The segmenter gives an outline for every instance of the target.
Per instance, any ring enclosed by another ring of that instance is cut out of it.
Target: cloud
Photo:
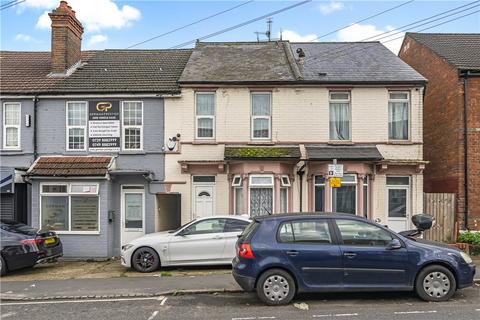
[[[88,42],[88,46],[91,47],[97,44],[102,43],[108,41],[108,37],[104,35],[100,34],[95,35],[91,36]]]
[[[292,42],[303,42],[318,41],[317,39],[316,41],[317,35],[315,34],[311,34],[303,35],[303,36],[296,32],[291,30],[285,30],[283,31],[282,32],[282,39],[284,40],[288,40]],[[278,36],[280,37],[280,33]]]
[[[322,14],[326,15],[330,14],[334,12],[343,10],[345,7],[343,3],[335,1],[331,1],[330,3],[326,3],[319,5],[319,9],[322,13]]]
[[[75,10],[77,18],[81,21],[87,31],[93,32],[97,32],[101,30],[110,28],[121,29],[130,25],[141,18],[141,12],[136,8],[128,5],[124,5],[120,7],[112,0],[68,0],[69,5]],[[47,16],[50,11],[58,6],[59,1],[47,0],[28,0],[23,3],[24,8],[47,9],[38,19],[36,24],[37,28],[50,28],[50,18]]]
[[[339,31],[337,34],[340,41],[360,41],[372,37],[366,41],[376,41],[377,37],[373,37],[386,32],[392,31],[396,28],[392,26],[386,26],[384,30],[380,29],[373,25],[365,24],[355,24],[351,26]],[[384,45],[394,53],[398,54],[400,48],[403,40],[404,33],[399,33],[389,37],[385,34],[377,38],[383,38],[378,41],[382,42],[387,41]],[[400,38],[392,41],[389,41],[396,38]]]
[[[16,40],[14,41],[28,42],[34,43],[38,43],[42,42],[38,40],[27,34],[24,34],[20,33],[16,35],[14,39]]]

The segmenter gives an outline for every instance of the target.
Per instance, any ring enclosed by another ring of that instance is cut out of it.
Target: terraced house
[[[163,152],[164,98],[180,93],[177,81],[190,55],[192,50],[123,51],[119,50],[93,51],[81,51],[82,26],[69,6],[63,1],[50,15],[52,22],[52,52],[1,52],[0,104],[2,108],[0,138],[2,144],[0,153],[2,170],[1,217],[22,221],[36,227],[51,228],[61,234],[65,257],[108,257],[119,255],[121,245],[136,237],[157,230],[156,193],[164,191],[164,156]]]
[[[286,40],[266,43],[198,43],[178,81],[181,91],[180,97],[165,100],[165,193],[158,201],[160,217],[171,210],[174,196],[179,204],[174,206],[185,222],[193,218],[223,214],[247,214],[251,216],[273,213],[307,211],[336,211],[365,216],[399,230],[408,229],[411,215],[422,212],[423,198],[422,119],[424,78],[400,59],[379,43],[291,43]],[[344,175],[338,188],[331,188],[328,165],[335,161],[344,166]]]

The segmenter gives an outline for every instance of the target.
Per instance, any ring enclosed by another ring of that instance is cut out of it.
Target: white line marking
[[[327,314],[323,315],[313,315],[314,318],[330,317],[333,315],[330,314]]]
[[[27,305],[48,304],[54,304],[77,303],[87,303],[106,302],[129,301],[133,301],[154,300],[158,300],[158,298],[156,297],[139,297],[137,298],[127,298],[105,299],[91,299],[77,300],[73,300],[45,301],[22,302],[0,303],[0,306]]]
[[[476,309],[476,311],[480,311],[480,309]]]
[[[276,317],[272,316],[265,316],[261,317],[256,318],[258,319],[276,319]]]
[[[167,300],[167,297],[165,297],[161,300],[160,305],[161,306],[163,306]]]
[[[15,312],[11,312],[9,313],[5,313],[7,314],[0,315],[0,319],[2,319],[12,316],[16,314]]]
[[[151,320],[155,318],[157,315],[159,311],[154,311],[152,314],[147,320]]]
[[[255,317],[245,317],[241,318],[232,318],[232,320],[253,320],[257,318]]]
[[[352,313],[348,314],[349,313],[345,314],[336,314],[333,316],[338,317],[346,317],[351,316],[349,317],[354,316],[358,316],[358,313]]]
[[[397,315],[406,314],[422,314],[431,313],[435,313],[438,311],[432,310],[430,311],[411,311],[399,312],[395,312],[393,313]]]

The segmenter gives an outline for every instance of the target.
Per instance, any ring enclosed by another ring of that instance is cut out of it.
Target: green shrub
[[[466,231],[468,232],[460,233],[458,238],[458,242],[463,243],[467,243],[475,245],[480,245],[480,232],[474,232]]]

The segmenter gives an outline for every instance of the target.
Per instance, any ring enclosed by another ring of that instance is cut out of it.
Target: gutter
[[[0,99],[34,99],[40,97],[47,99],[76,98],[129,98],[174,98],[181,97],[181,93],[169,94],[109,94],[104,94],[100,92],[96,94],[84,94],[80,93],[59,95],[49,94],[41,95],[37,94],[33,95],[0,95]]]

